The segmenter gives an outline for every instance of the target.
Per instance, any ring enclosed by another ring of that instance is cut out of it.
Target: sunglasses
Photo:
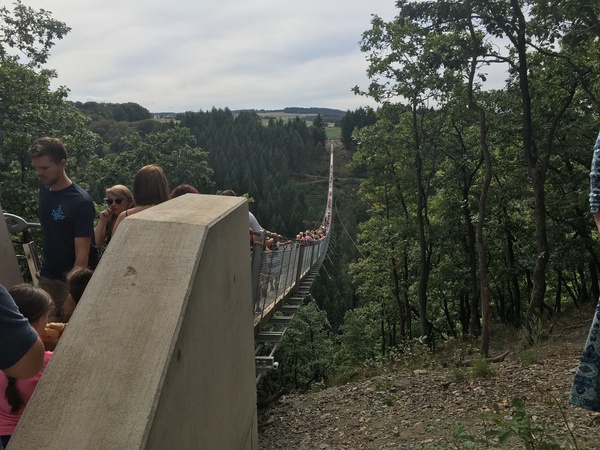
[[[113,204],[113,202],[119,205],[122,203],[123,199],[118,198],[113,200],[114,199],[107,198],[103,200],[109,205],[109,206]]]

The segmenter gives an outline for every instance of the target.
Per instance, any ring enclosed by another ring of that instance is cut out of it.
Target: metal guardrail
[[[321,267],[328,249],[331,232],[331,223],[333,199],[333,146],[330,155],[330,167],[328,197],[320,229],[325,235],[319,240],[295,240],[268,251],[264,250],[262,245],[266,237],[264,231],[254,246],[252,257],[252,296],[254,304],[254,316],[256,380],[257,385],[269,370],[277,369],[278,365],[274,358],[275,352],[281,343],[285,332],[309,293],[310,288]]]
[[[36,286],[38,286],[38,279],[37,274],[40,268],[40,260],[36,245],[29,235],[29,229],[40,229],[41,225],[38,223],[28,222],[21,217],[10,213],[2,212],[7,225],[9,233],[13,234],[22,233],[22,246],[24,255],[17,255],[17,256],[25,259],[29,270],[32,282]]]
[[[255,328],[260,325],[274,308],[286,298],[296,293],[298,287],[302,281],[316,265],[321,263],[325,257],[329,242],[329,232],[322,240],[304,243],[295,241],[291,243],[285,244],[276,249],[268,251],[262,251],[262,249],[255,249],[253,253],[252,265],[253,271],[252,277],[254,290],[253,295],[255,310]]]

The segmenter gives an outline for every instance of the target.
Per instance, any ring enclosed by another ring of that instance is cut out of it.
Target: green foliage
[[[327,137],[325,130],[326,124],[321,117],[320,113],[315,119],[312,124],[309,128],[313,145],[315,148],[319,143],[321,150],[324,148]]]
[[[420,338],[416,338],[411,342],[405,344],[399,352],[400,356],[396,358],[402,363],[404,368],[410,370],[432,370],[439,366],[431,349]]]
[[[86,129],[87,118],[66,101],[68,91],[64,86],[52,91],[50,84],[56,75],[53,71],[39,68],[48,58],[50,49],[57,39],[61,39],[70,29],[63,23],[51,18],[50,13],[44,10],[36,11],[16,0],[13,11],[0,6],[0,89],[2,100],[0,104],[0,199],[3,209],[32,221],[36,221],[38,181],[31,170],[27,150],[35,139],[42,136],[58,136],[65,144],[69,154],[68,167],[71,178],[86,187],[87,163],[95,157],[93,151],[98,143],[97,137]],[[21,52],[24,57],[24,61],[11,54],[10,50]]]
[[[102,119],[111,119],[117,122],[137,122],[153,118],[152,115],[147,109],[136,103],[130,102],[118,104],[109,103],[87,102],[75,102],[75,106],[81,111],[95,120]]]
[[[473,376],[480,378],[485,378],[490,377],[495,375],[495,371],[491,365],[487,360],[481,358],[473,361],[472,370]]]
[[[341,124],[341,138],[343,143],[346,148],[354,150],[356,146],[353,136],[354,130],[370,125],[374,124],[376,120],[376,116],[374,110],[370,108],[365,109],[361,107],[354,111],[348,110],[342,119]]]
[[[315,151],[308,128],[303,120],[270,120],[267,126],[262,125],[260,117],[253,112],[242,112],[235,117],[229,109],[221,110],[215,108],[209,112],[186,113],[178,116],[180,126],[188,127],[200,146],[208,152],[208,162],[214,173],[213,179],[217,190],[231,189],[239,193],[249,193],[255,200],[252,209],[260,224],[265,228],[287,236],[295,236],[305,216],[306,206],[301,200],[291,181],[292,172],[303,172]]]
[[[386,339],[387,344],[399,347],[420,334],[428,337],[427,343],[434,347],[437,338],[481,334],[481,308],[484,298],[495,320],[518,327],[535,311],[551,314],[560,310],[565,298],[579,304],[599,295],[598,289],[597,238],[587,211],[589,161],[599,116],[598,73],[598,35],[588,24],[597,23],[600,12],[596,4],[577,17],[577,2],[568,1],[551,8],[544,2],[514,3],[510,8],[506,2],[401,2],[394,20],[387,22],[374,15],[371,29],[364,33],[360,48],[368,55],[370,84],[366,90],[354,89],[384,104],[376,113],[376,122],[354,131],[351,114],[347,114],[348,127],[342,127],[342,138],[357,145],[351,168],[364,178],[359,191],[370,215],[360,226],[361,257],[351,267],[360,306],[372,302],[381,306],[389,329],[398,330],[402,340]],[[489,64],[504,64],[509,73],[505,84],[491,89],[485,83]],[[488,192],[484,169],[483,156],[489,154],[492,174]],[[536,320],[527,323],[533,341],[537,336]],[[508,48],[491,45],[502,36]],[[578,38],[572,39],[571,20],[574,28]]]
[[[294,320],[284,335],[282,344],[276,352],[275,357],[280,364],[278,370],[269,372],[262,382],[260,395],[269,396],[272,392],[280,390],[305,392],[316,384],[326,384],[331,374],[333,363],[334,338],[325,326],[327,322],[326,314],[318,308],[315,302],[311,301],[300,309]]]
[[[128,135],[124,139],[124,150],[115,158],[114,165],[118,171],[116,175],[119,179],[133,180],[136,172],[146,164],[159,164],[163,169],[172,188],[184,183],[190,184],[198,188],[207,188],[211,186],[212,169],[209,168],[207,152],[202,151],[197,145],[196,140],[189,130],[184,127],[179,127],[160,132],[155,132],[143,137],[137,134]]]
[[[69,155],[68,171],[72,179],[85,185],[87,162],[95,156],[93,150],[98,143],[97,137],[86,129],[87,119],[66,101],[67,91],[63,88],[52,91],[49,84],[54,77],[54,72],[44,70],[37,72],[30,68],[12,61],[0,62],[0,89],[3,93],[3,100],[0,104],[0,120],[2,135],[0,142],[0,201],[4,209],[31,220],[35,218],[37,207],[37,179],[30,168],[30,160],[27,154],[27,150],[35,139],[42,136],[57,136],[66,144]]]
[[[349,370],[354,370],[367,362],[374,362],[377,357],[381,355],[381,338],[379,330],[381,317],[381,313],[376,304],[372,303],[363,307],[354,309],[347,312],[344,317],[344,322],[340,329],[340,337],[339,335],[340,346],[336,352],[336,362],[340,371]]]
[[[540,364],[540,360],[538,356],[530,349],[526,349],[518,353],[518,355],[519,359],[530,364]]]
[[[528,413],[523,399],[516,397],[511,400],[512,413],[495,404],[491,413],[487,413],[482,416],[486,430],[484,435],[480,436],[469,433],[465,425],[461,423],[456,423],[453,428],[452,445],[428,445],[423,447],[424,450],[466,449],[481,450],[487,450],[515,448],[518,442],[520,448],[531,450],[557,450],[565,448],[567,444],[572,445],[568,448],[578,448],[577,441],[563,412],[564,430],[557,424],[550,423],[545,420],[537,418],[535,413]],[[562,409],[560,405],[556,400],[552,399],[555,406]]]
[[[31,68],[43,65],[48,59],[50,50],[57,40],[62,38],[71,30],[64,23],[52,18],[49,11],[43,10],[37,11],[23,4],[20,0],[13,1],[14,8],[11,12],[6,6],[0,7],[0,64],[8,61],[15,62],[20,62],[18,55],[11,53],[10,49],[23,55],[26,61],[22,63]]]

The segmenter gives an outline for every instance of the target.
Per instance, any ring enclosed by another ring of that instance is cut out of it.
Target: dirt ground
[[[560,449],[600,449],[600,424],[593,421],[597,414],[568,405],[568,394],[595,308],[591,305],[567,317],[556,319],[548,338],[531,348],[525,349],[516,333],[497,352],[511,351],[503,361],[490,364],[494,374],[487,376],[475,375],[473,367],[457,368],[455,364],[431,370],[411,370],[401,369],[371,378],[302,395],[287,395],[267,408],[259,410],[259,448],[263,450],[280,449],[421,449],[437,445],[441,448],[502,448],[511,449],[526,448],[522,439],[515,437],[502,447],[493,440],[482,443],[486,430],[500,429],[489,416],[515,425],[523,421],[511,420],[516,410],[510,402],[516,396],[524,401],[528,419],[537,430],[534,434],[540,441],[531,448],[543,448],[540,443],[543,437],[555,439]],[[475,447],[453,441],[453,427],[461,422],[472,437],[465,440],[478,443]],[[453,359],[449,350],[439,358]]]

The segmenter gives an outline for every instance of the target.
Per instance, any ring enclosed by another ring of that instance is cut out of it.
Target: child
[[[43,372],[52,353],[47,351],[44,356],[44,362],[42,368],[38,374],[32,378],[17,380],[0,371],[0,438],[3,446],[6,446]],[[23,316],[27,318],[33,329],[42,337],[50,314],[55,306],[50,295],[42,289],[26,284],[21,284],[11,288],[9,292]]]
[[[85,290],[86,287],[93,274],[93,271],[87,268],[75,267],[66,275],[66,280],[69,293],[62,310],[62,317],[64,322],[68,322]]]

